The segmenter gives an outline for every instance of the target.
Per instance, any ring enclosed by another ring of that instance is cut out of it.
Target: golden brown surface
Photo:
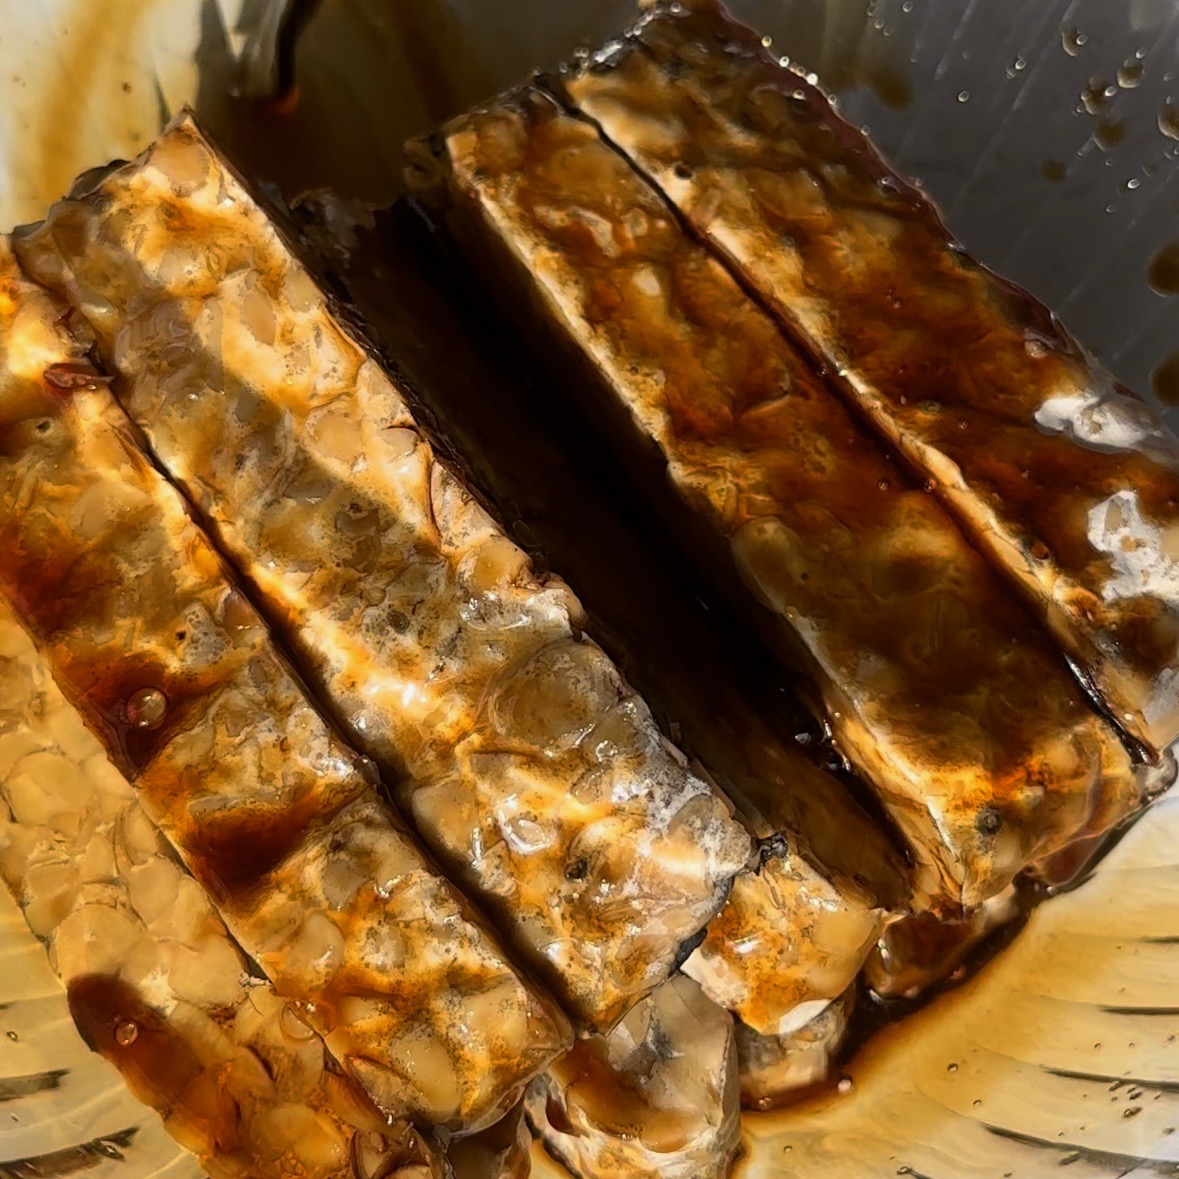
[[[187,120],[170,129],[140,160],[108,176],[91,195],[62,203],[19,247],[24,264],[77,306],[95,328],[103,355],[121,374],[114,391],[146,432],[156,456],[210,520],[220,544],[249,579],[354,740],[389,772],[404,808],[455,876],[484,903],[581,1021],[605,1028],[668,973],[683,943],[705,925],[749,855],[750,842],[723,802],[661,738],[651,716],[598,647],[579,633],[580,607],[560,580],[537,578],[527,560],[434,455],[394,385],[337,322],[320,291],[292,256],[265,215]]]
[[[455,891],[428,865],[405,830],[376,796],[370,767],[335,737],[278,655],[260,618],[229,582],[207,540],[187,516],[181,499],[137,449],[130,425],[66,328],[62,307],[22,280],[6,256],[2,280],[4,352],[0,380],[0,587],[43,649],[61,688],[80,708],[142,802],[216,904],[234,936],[386,1112],[459,1128],[483,1125],[511,1104],[525,1082],[568,1042],[564,1019],[519,976]]]
[[[264,979],[256,977],[204,892],[181,866],[93,735],[53,682],[47,666],[7,607],[0,603],[0,871],[68,992],[71,1012],[87,1043],[114,1063],[137,1096],[161,1112],[171,1136],[196,1154],[213,1179],[283,1179],[297,1172],[311,1179],[371,1179],[357,1164],[393,1165],[411,1133],[404,1124],[391,1127],[355,1084],[337,1070],[321,1039]]]
[[[695,514],[701,544],[726,551],[768,614],[762,614],[783,650],[800,655],[820,688],[838,742],[874,785],[923,861],[922,889],[970,905],[1004,887],[1025,865],[1135,809],[1143,801],[1139,782],[1112,729],[1093,712],[1056,653],[938,504],[879,449],[721,266],[682,232],[663,201],[587,123],[560,113],[552,101],[531,89],[446,127],[437,159],[419,144],[409,179],[461,237],[493,242],[501,255],[496,278],[507,275],[594,367],[602,413],[622,404],[639,433],[659,447],[673,486]]]
[[[735,1035],[732,1017],[710,1001],[693,981],[676,974],[631,1011],[611,1034],[582,1040],[530,1086],[525,1103],[535,1130],[551,1154],[581,1176],[644,1179],[723,1179],[738,1148],[740,1132]]]
[[[725,907],[713,920],[704,943],[681,967],[716,1001],[768,1035],[781,1031],[799,1005],[836,997],[852,982],[889,909],[908,905],[908,867],[887,833],[857,805],[844,781],[820,767],[832,757],[819,726],[748,637],[738,645],[731,627],[713,627],[679,562],[671,562],[658,532],[640,525],[628,503],[615,504],[599,477],[614,461],[610,449],[581,438],[548,401],[531,393],[550,387],[491,314],[485,296],[467,280],[458,259],[449,259],[421,220],[402,207],[351,243],[342,276],[348,295],[386,352],[395,357],[413,395],[503,520],[577,586],[597,636],[684,751],[698,761],[736,807],[768,853],[760,872],[737,877]]]
[[[755,34],[727,19],[712,0],[660,6],[625,47],[565,82],[575,102],[660,186],[698,231],[733,263],[891,443],[928,476],[980,545],[1018,581],[1126,729],[1157,752],[1179,735],[1179,447],[1153,411],[1094,364],[1041,305],[974,263],[951,240],[931,202],[893,173],[861,134],[840,120],[820,90],[776,63]]]

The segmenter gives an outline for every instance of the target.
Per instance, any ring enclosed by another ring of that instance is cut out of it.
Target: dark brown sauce
[[[1166,244],[1154,254],[1150,261],[1148,269],[1148,280],[1152,289],[1161,295],[1168,296],[1179,294],[1179,238]]]
[[[229,1092],[216,1084],[201,1084],[199,1080],[206,1071],[196,1048],[177,1029],[177,1025],[151,1007],[136,990],[115,976],[83,975],[69,982],[67,996],[71,1015],[86,1044],[115,1064],[135,1095],[156,1109],[168,1110],[184,1124],[187,1139],[207,1143],[211,1152],[228,1152],[239,1146],[238,1107]]]
[[[1151,375],[1152,389],[1161,402],[1169,406],[1179,406],[1179,350],[1168,355],[1153,371]]]
[[[1099,121],[1094,132],[1094,140],[1101,149],[1105,151],[1111,150],[1122,143],[1126,134],[1126,121],[1106,118]]]

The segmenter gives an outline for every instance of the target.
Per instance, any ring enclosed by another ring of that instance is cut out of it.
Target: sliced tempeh
[[[807,1023],[790,1034],[779,1036],[764,1036],[741,1024],[737,1025],[737,1040],[741,1102],[745,1108],[767,1109],[827,1080],[846,1037],[855,997],[854,987]]]
[[[80,708],[152,817],[214,900],[232,934],[326,1041],[330,1050],[387,1113],[459,1129],[476,1129],[510,1106],[527,1080],[566,1044],[569,1031],[562,1016],[511,967],[497,941],[425,859],[412,838],[377,797],[370,765],[338,740],[280,657],[260,617],[230,583],[211,545],[187,514],[181,498],[140,453],[130,424],[88,362],[61,306],[20,277],[8,255],[0,259],[3,320],[0,324],[0,587],[39,643],[62,689]]]
[[[579,633],[579,606],[561,581],[536,577],[529,562],[435,456],[394,384],[346,331],[260,207],[187,119],[173,126],[139,160],[106,176],[91,193],[56,206],[45,225],[20,241],[22,262],[79,308],[96,330],[100,350],[121,376],[115,391],[144,430],[159,461],[200,508],[223,548],[247,577],[356,742],[395,776],[399,800],[451,871],[484,903],[582,1023],[605,1028],[668,974],[681,950],[715,912],[750,853],[750,840],[719,797],[662,738],[647,710],[597,646]]]
[[[658,494],[665,473],[673,491],[665,513],[703,565],[739,573],[748,591],[733,590],[742,610],[762,623],[774,646],[803,665],[819,686],[836,738],[874,785],[924,863],[923,889],[970,905],[1000,890],[1029,863],[1130,813],[1144,801],[1143,786],[1113,730],[1091,708],[1061,658],[932,497],[881,451],[718,262],[684,233],[662,199],[586,121],[565,114],[546,96],[531,88],[457,120],[429,141],[412,147],[410,183],[447,224],[461,244],[570,358],[571,386],[586,398],[591,414],[613,423],[617,449]]]
[[[893,173],[863,134],[839,118],[823,92],[768,54],[757,35],[728,19],[715,0],[659,5],[632,37],[566,82],[570,96],[666,193],[698,232],[735,265],[793,333],[831,369],[843,391],[901,453],[930,479],[979,544],[1017,580],[1122,726],[1157,753],[1179,735],[1179,445],[1149,406],[1112,380],[1038,302],[972,261],[950,236],[929,198]]]
[[[732,1017],[710,1001],[694,982],[677,974],[635,1007],[610,1034],[582,1040],[530,1086],[525,1106],[536,1133],[555,1157],[566,1163],[580,1179],[724,1179],[740,1144],[739,1101],[735,1030]]]
[[[69,994],[70,1009],[87,1043],[114,1063],[136,1095],[160,1111],[170,1134],[194,1153],[217,1179],[283,1179],[297,1172],[311,1179],[354,1179],[351,1159],[360,1155],[384,1173],[413,1141],[420,1158],[429,1150],[404,1123],[391,1126],[351,1080],[337,1071],[321,1039],[264,979],[256,977],[205,893],[179,863],[136,799],[134,788],[113,766],[75,708],[60,693],[45,662],[5,605],[0,608],[0,871]]]
[[[660,536],[638,526],[626,504],[613,502],[595,475],[610,453],[590,442],[583,455],[570,448],[568,424],[543,396],[548,381],[521,356],[479,290],[410,209],[398,207],[346,242],[333,241],[330,267],[384,350],[394,357],[406,386],[500,516],[575,584],[606,650],[675,734],[676,742],[701,765],[734,803],[761,844],[764,861],[758,872],[737,876],[725,907],[709,925],[705,940],[682,967],[713,999],[765,1034],[779,1035],[852,984],[889,910],[908,904],[907,867],[886,833],[857,805],[844,781],[822,767],[833,755],[817,725],[749,635],[740,644],[730,627],[714,628],[690,589],[691,571],[671,561]],[[318,236],[343,217],[329,209],[313,215],[305,234]]]

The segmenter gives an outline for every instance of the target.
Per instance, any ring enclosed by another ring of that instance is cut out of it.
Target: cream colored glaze
[[[969,545],[939,503],[885,456],[725,270],[681,230],[662,198],[584,121],[568,116],[537,91],[523,91],[445,127],[438,147],[414,145],[409,181],[463,239],[495,243],[494,279],[526,291],[567,346],[579,351],[597,375],[594,412],[609,413],[621,404],[644,440],[656,444],[703,546],[727,548],[755,599],[747,608],[789,660],[801,654],[819,686],[836,740],[881,796],[921,862],[919,889],[946,902],[973,905],[1005,887],[1022,868],[1093,830],[1103,830],[1144,803],[1145,789],[1111,727],[1095,714],[1050,643]]]
[[[525,1083],[570,1041],[560,1013],[514,971],[497,940],[425,859],[412,838],[374,792],[372,768],[336,738],[279,656],[261,619],[230,583],[207,539],[193,524],[180,497],[140,453],[130,424],[83,355],[85,341],[69,333],[63,307],[19,277],[9,254],[0,255],[0,549],[0,588],[38,641],[63,691],[78,705],[150,815],[215,902],[230,932],[386,1113],[459,1129],[477,1129],[510,1107]]]
[[[258,207],[189,121],[180,121],[137,161],[104,179],[92,195],[61,203],[19,247],[25,266],[75,305],[95,329],[103,355],[121,376],[114,390],[151,441],[153,452],[209,518],[221,546],[249,579],[354,740],[389,772],[406,812],[455,876],[486,905],[580,1021],[605,1028],[668,973],[683,942],[706,924],[750,854],[750,841],[720,798],[661,737],[648,711],[597,646],[579,633],[580,609],[563,582],[543,579],[434,455],[393,383],[333,317],[325,299]]]

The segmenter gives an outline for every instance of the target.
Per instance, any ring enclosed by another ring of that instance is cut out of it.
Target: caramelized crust
[[[437,462],[397,388],[341,325],[267,217],[189,121],[181,121],[135,163],[109,174],[91,194],[64,202],[19,246],[24,265],[75,305],[94,327],[103,356],[120,374],[114,392],[146,433],[155,455],[200,510],[356,743],[391,773],[401,805],[453,874],[479,898],[582,1023],[605,1028],[668,974],[681,948],[713,915],[750,853],[750,840],[716,793],[663,741],[647,709],[596,645],[579,632],[579,605],[559,579],[542,579],[450,471]]]
[[[376,797],[371,767],[336,738],[277,653],[261,618],[230,584],[210,544],[186,514],[181,498],[146,461],[125,417],[65,326],[64,308],[20,278],[8,254],[3,255],[0,388],[0,586],[39,643],[62,689],[83,711],[108,753],[135,787],[138,798],[215,902],[233,935],[386,1113],[467,1130],[493,1121],[569,1039],[564,1018],[513,970],[496,940],[424,858],[402,825]]]
[[[322,1040],[264,979],[257,978],[203,890],[181,866],[136,799],[135,790],[107,759],[97,740],[53,682],[48,668],[6,606],[0,603],[0,871],[68,993],[71,1012],[84,1040],[116,1066],[135,1095],[159,1111],[171,1136],[194,1153],[215,1179],[370,1179],[376,1168],[384,1175],[411,1147],[419,1163],[431,1158],[429,1148],[403,1122],[391,1126],[354,1083],[338,1071]]]
[[[547,97],[531,89],[455,121],[428,144],[413,146],[410,182],[476,258],[492,253],[488,270],[534,312],[585,371],[590,412],[620,426],[656,453],[677,496],[668,511],[702,561],[733,566],[761,605],[749,603],[776,646],[803,666],[818,684],[838,742],[878,790],[925,865],[920,885],[930,894],[971,905],[1003,888],[1020,869],[1090,830],[1106,828],[1142,803],[1142,789],[1114,731],[1093,712],[1058,655],[970,546],[937,501],[882,452],[718,262],[683,233],[662,199],[585,121],[565,115]]]
[[[618,49],[564,80],[570,96],[669,197],[698,233],[735,266],[786,326],[831,372],[845,395],[934,486],[980,546],[1019,584],[1123,728],[1157,754],[1179,735],[1179,444],[1150,407],[1112,380],[1039,303],[975,263],[953,242],[930,200],[895,174],[860,132],[841,121],[822,92],[768,54],[755,34],[727,19],[714,0],[692,0],[658,7]]]

